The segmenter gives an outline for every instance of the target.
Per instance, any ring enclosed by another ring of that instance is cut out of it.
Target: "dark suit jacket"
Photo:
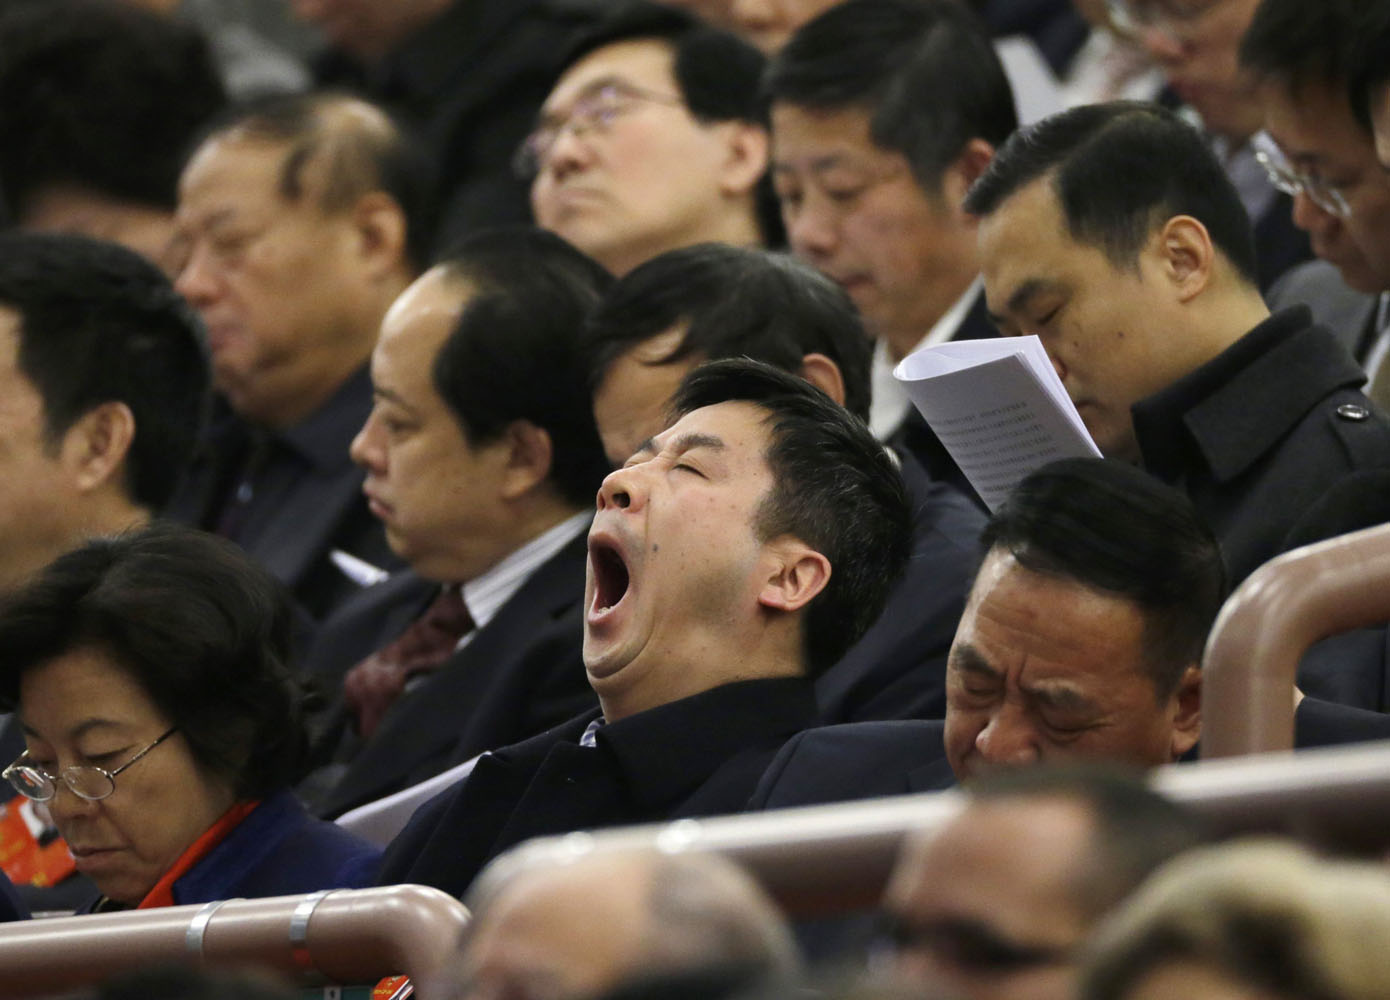
[[[338,781],[317,806],[320,815],[333,816],[420,782],[483,752],[523,740],[591,707],[595,702],[582,661],[583,601],[587,540],[583,532],[534,571],[498,613],[436,672],[407,691],[390,709],[373,737],[357,752]]]
[[[763,776],[749,804],[750,809],[775,809],[941,790],[955,785],[955,778],[945,757],[942,721],[900,720],[828,726],[802,732],[783,746]]]
[[[944,721],[887,721],[823,727],[802,732],[783,747],[765,773],[749,803],[750,810],[816,805],[870,798],[941,790],[956,784],[943,747]],[[1332,704],[1309,697],[1300,704],[1295,716],[1295,746],[1300,749],[1366,740],[1390,738],[1390,716]]]
[[[1325,492],[1343,480],[1390,466],[1390,421],[1358,391],[1365,375],[1333,333],[1313,324],[1305,306],[1278,313],[1252,330],[1220,355],[1132,408],[1144,469],[1184,490],[1221,543],[1234,585],[1288,546],[1289,536],[1319,537],[1320,503]]]
[[[1337,745],[1390,739],[1390,716],[1381,712],[1331,702],[1312,697],[1305,697],[1295,712],[1295,747],[1302,748]]]
[[[379,568],[394,570],[403,566],[387,545],[381,524],[371,514],[361,493],[363,473],[350,459],[347,449],[371,409],[371,384],[365,367],[352,376],[326,404],[295,427],[277,435],[255,430],[223,406],[166,512],[170,518],[216,532],[258,440],[263,440],[264,458],[253,480],[260,484],[235,526],[222,530],[289,588],[301,608],[317,623],[363,587],[334,564],[331,555],[337,549]]]
[[[810,685],[801,677],[735,682],[599,727],[594,747],[579,746],[579,739],[598,713],[593,711],[525,742],[484,755],[470,776],[420,808],[404,831],[388,846],[381,874],[381,884],[423,883],[460,896],[487,862],[506,849],[532,837],[600,827],[741,812],[775,752],[788,737],[813,723],[815,711]]]
[[[882,614],[843,658],[814,681],[821,722],[829,724],[877,719],[942,718],[945,710],[944,679],[946,659],[980,560],[979,537],[986,520],[977,506],[948,484],[931,481],[912,457],[903,455],[902,471],[914,512],[913,548],[904,576],[890,594]]]
[[[394,573],[386,580],[362,590],[345,601],[318,629],[312,644],[301,661],[301,672],[331,696],[336,695],[347,672],[360,661],[399,637],[412,622],[421,615],[440,591],[440,584],[423,579],[407,568]]]

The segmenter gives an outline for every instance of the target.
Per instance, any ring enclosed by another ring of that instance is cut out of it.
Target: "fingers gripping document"
[[[1101,457],[1037,336],[947,342],[909,354],[896,368],[893,375],[904,384],[910,399],[991,511],[996,510],[1020,480],[1043,464],[1067,457]]]

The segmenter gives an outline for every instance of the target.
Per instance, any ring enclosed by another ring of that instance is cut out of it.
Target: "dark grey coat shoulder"
[[[1325,493],[1339,483],[1369,470],[1390,468],[1390,420],[1359,391],[1365,374],[1332,332],[1313,323],[1305,306],[1273,315],[1211,361],[1133,407],[1134,426],[1145,469],[1184,490],[1221,543],[1233,584],[1288,547],[1290,534],[1298,529],[1305,540],[1323,536],[1318,507]]]

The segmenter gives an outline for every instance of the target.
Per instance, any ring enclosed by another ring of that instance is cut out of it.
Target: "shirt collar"
[[[905,388],[892,374],[895,364],[889,355],[886,341],[879,337],[875,342],[871,372],[870,429],[879,440],[886,440],[898,430],[906,417],[911,404]],[[960,296],[909,353],[949,341],[955,336],[983,289],[983,277],[978,275]]]

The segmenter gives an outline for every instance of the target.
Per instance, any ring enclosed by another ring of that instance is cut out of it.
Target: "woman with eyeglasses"
[[[362,839],[308,815],[289,790],[303,770],[307,741],[301,718],[301,693],[290,668],[293,614],[279,585],[230,543],[189,529],[157,526],[116,538],[93,541],[59,558],[0,606],[0,698],[19,715],[28,749],[2,773],[19,792],[47,806],[79,869],[103,895],[89,909],[177,905],[237,897],[262,897],[372,884],[380,852]]]

